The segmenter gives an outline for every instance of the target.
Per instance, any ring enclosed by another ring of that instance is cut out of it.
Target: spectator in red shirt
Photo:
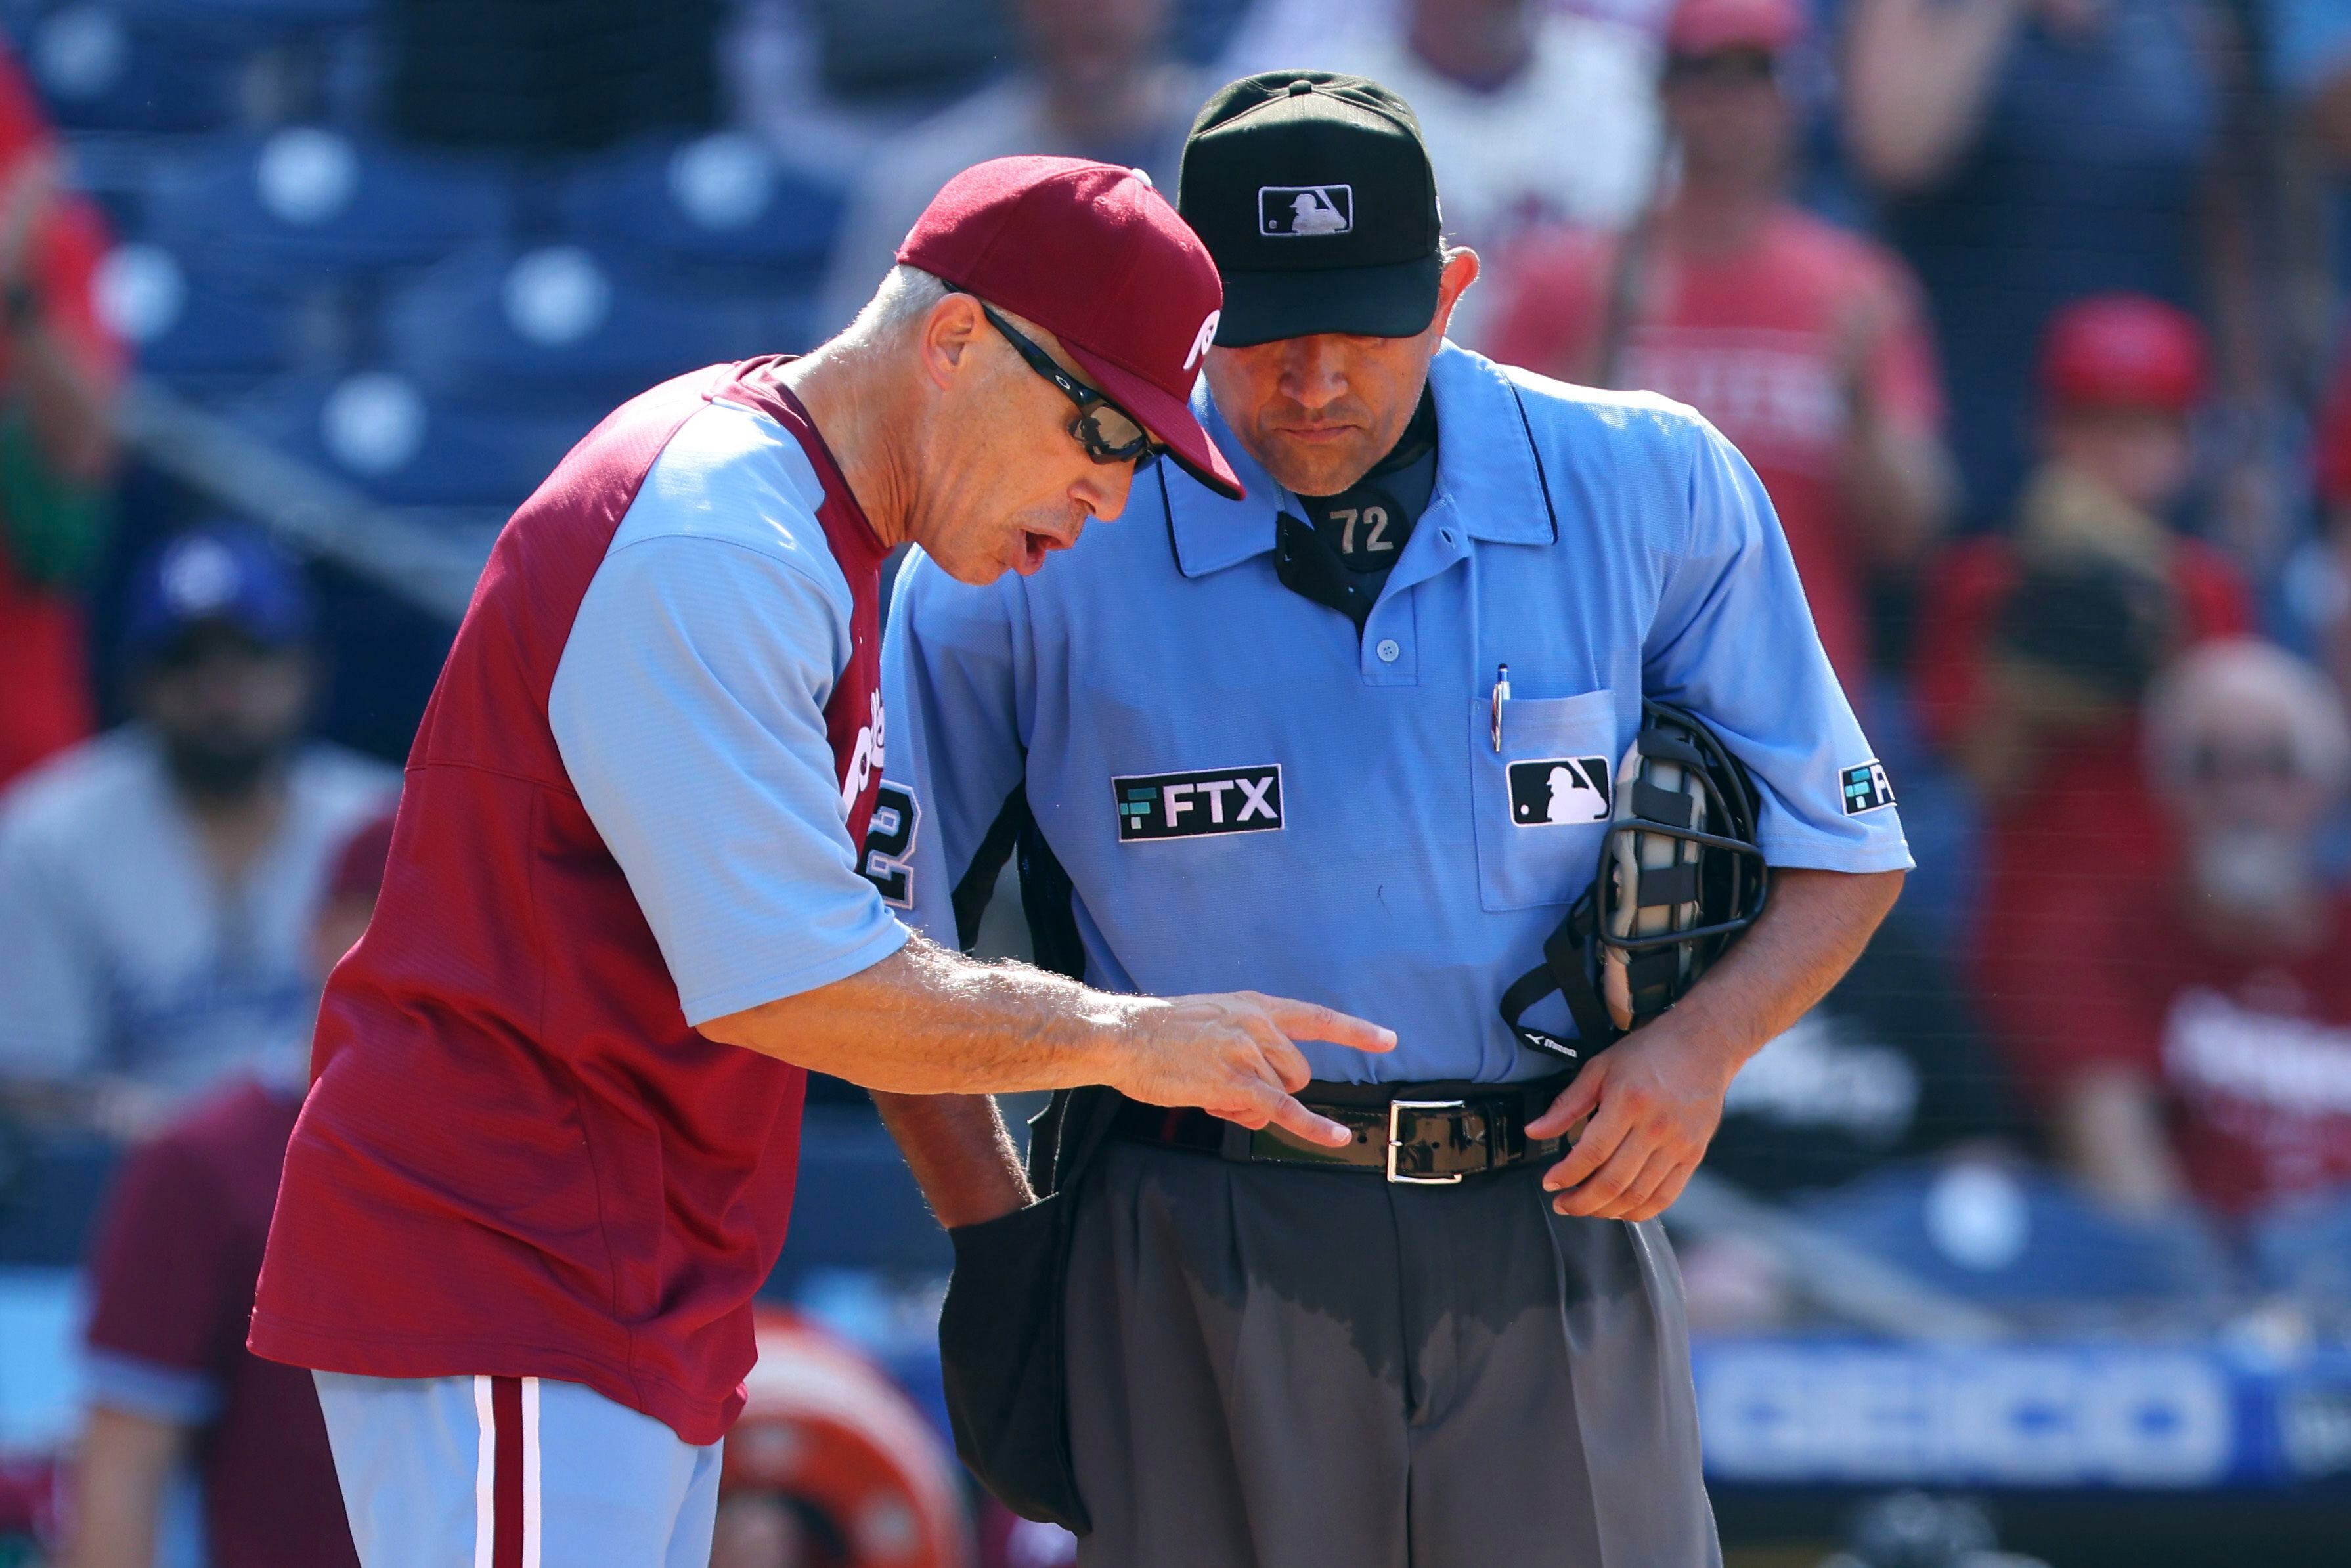
[[[2351,789],[2351,737],[2337,696],[2316,669],[2264,642],[2232,638],[2189,653],[2149,695],[2146,758],[2151,783],[2183,846],[2177,871],[2160,895],[2128,905],[2072,946],[2076,984],[2058,997],[2038,1076],[2063,1155],[2092,1189],[2126,1207],[2159,1207],[2190,1197],[2233,1216],[2275,1197],[2351,1182],[2351,897],[2321,883],[2314,847],[2319,825]]]
[[[1922,724],[1973,783],[1987,812],[1983,883],[1970,954],[1972,978],[1988,1021],[2029,1076],[2037,1053],[2052,1048],[2047,1000],[2076,982],[2075,945],[2113,903],[2135,897],[2168,865],[2170,832],[2142,778],[2137,710],[2150,676],[2179,649],[2251,628],[2250,597],[2237,571],[2216,551],[2178,532],[2168,518],[2189,476],[2188,419],[2204,387],[2203,334],[2184,313],[2141,296],[2101,296],[2069,306],[2051,325],[2041,367],[2043,464],[2027,483],[2009,537],[1974,539],[1949,549],[1932,572],[1918,637],[1916,693]]]
[[[1681,0],[1667,32],[1662,99],[1681,157],[1680,180],[1656,212],[1621,236],[1567,230],[1531,241],[1504,259],[1505,298],[1488,348],[1498,358],[1574,382],[1654,390],[1698,408],[1754,465],[1782,519],[1825,650],[1850,692],[1868,660],[1866,596],[1873,575],[1905,572],[1942,525],[1950,501],[1935,357],[1915,284],[1904,265],[1880,246],[1808,215],[1785,195],[1800,125],[1780,64],[1803,26],[1794,0]]]
[[[82,622],[74,591],[94,561],[105,536],[107,481],[113,456],[111,407],[121,368],[120,348],[98,319],[92,281],[108,240],[94,205],[61,189],[58,152],[30,86],[5,47],[0,46],[0,648],[6,651],[6,679],[0,682],[0,783],[89,733],[92,718]]]
[[[210,1561],[225,1568],[357,1568],[314,1385],[307,1371],[260,1359],[245,1349],[246,1333],[285,1153],[301,1103],[305,1063],[292,1056],[276,1077],[248,1076],[208,1098],[131,1156],[123,1168],[94,1249],[88,1357],[92,1409],[79,1455],[74,1530],[65,1568],[152,1568],[162,1495],[175,1467],[193,1456],[203,1479]],[[366,928],[382,877],[392,833],[389,817],[360,829],[341,852],[314,927],[314,956],[321,977]]]

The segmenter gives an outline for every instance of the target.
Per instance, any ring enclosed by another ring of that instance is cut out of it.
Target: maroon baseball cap
[[[1775,55],[1790,47],[1804,32],[1804,16],[1794,0],[1681,0],[1669,17],[1665,37],[1668,55],[1695,57],[1743,47]]]
[[[1070,157],[1019,156],[982,162],[951,179],[934,198],[895,254],[897,262],[920,269],[1050,331],[1095,386],[1167,446],[1171,457],[1201,482],[1233,498],[1245,493],[1231,467],[1188,408],[1190,392],[1220,318],[1223,288],[1207,248],[1142,172]]]

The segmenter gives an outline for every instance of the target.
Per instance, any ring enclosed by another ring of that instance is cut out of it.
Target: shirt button
[[[1379,660],[1387,664],[1393,664],[1400,657],[1402,650],[1398,642],[1392,638],[1380,641],[1376,645],[1374,651]]]

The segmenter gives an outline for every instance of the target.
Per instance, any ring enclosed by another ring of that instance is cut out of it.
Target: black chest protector
[[[1279,581],[1300,595],[1349,616],[1359,633],[1434,490],[1437,432],[1433,396],[1426,390],[1397,444],[1354,485],[1333,496],[1295,497],[1308,517],[1304,521],[1286,510],[1279,517],[1276,561]]]

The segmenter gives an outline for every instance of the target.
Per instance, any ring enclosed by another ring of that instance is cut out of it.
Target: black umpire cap
[[[1229,84],[1211,98],[1194,123],[1182,154],[1178,211],[1206,244],[1221,274],[1225,296],[1216,344],[1234,348],[1320,332],[1399,338],[1420,333],[1434,318],[1443,265],[1441,222],[1434,174],[1416,118],[1401,98],[1368,78],[1318,70],[1286,69],[1260,73]]]

